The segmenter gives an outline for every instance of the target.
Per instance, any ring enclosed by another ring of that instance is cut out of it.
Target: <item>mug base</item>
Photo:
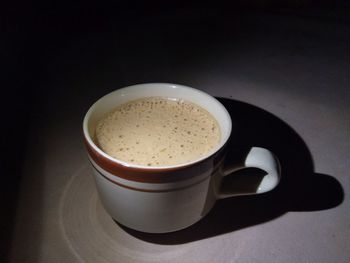
[[[141,227],[129,226],[131,225],[124,224],[115,219],[116,218],[111,217],[115,223],[119,225],[120,227],[128,232],[131,231],[136,231],[144,233],[153,234],[162,234],[171,233],[183,230],[188,228],[196,224],[197,223],[206,216],[209,211],[208,211],[195,221],[191,223],[184,225],[180,226],[176,226],[167,228],[154,228],[150,229]]]

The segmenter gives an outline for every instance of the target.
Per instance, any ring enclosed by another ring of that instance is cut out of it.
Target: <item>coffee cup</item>
[[[84,140],[93,172],[95,181],[99,196],[105,209],[115,221],[129,228],[148,233],[163,233],[175,231],[188,227],[200,220],[208,213],[219,199],[243,195],[261,194],[270,191],[278,185],[280,178],[280,169],[278,160],[270,150],[258,147],[252,147],[244,155],[243,161],[236,164],[225,165],[226,154],[233,154],[228,151],[228,141],[231,135],[232,123],[229,113],[217,99],[202,91],[181,85],[162,83],[150,83],[148,84],[140,84],[119,89],[108,94],[101,98],[91,106],[84,118],[83,125]],[[214,117],[220,129],[220,140],[211,150],[199,157],[183,163],[157,166],[140,165],[113,157],[103,151],[96,141],[95,135],[97,126],[100,120],[115,108],[128,102],[149,97],[158,97],[185,100],[204,109]],[[256,168],[263,171],[263,175],[253,182],[249,176],[241,178],[239,184],[235,185],[227,184],[227,178],[234,178],[235,172],[248,168]],[[249,187],[252,183],[254,187]]]

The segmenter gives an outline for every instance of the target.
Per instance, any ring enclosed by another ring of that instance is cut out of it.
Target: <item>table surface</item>
[[[71,34],[69,41],[60,39],[63,33],[43,48],[41,59],[42,66],[37,77],[40,97],[30,123],[10,256],[10,262],[276,262],[349,262],[350,256],[350,160],[350,66],[350,24],[330,17],[306,16],[279,12],[267,14],[248,14],[238,18],[227,15],[215,20],[210,15],[197,17],[183,13],[180,22],[172,15],[160,17],[161,23],[146,18],[136,20],[123,30],[123,25],[110,23],[108,30]],[[205,91],[221,99],[238,125],[232,144],[251,144],[271,148],[280,159],[282,166],[282,183],[275,191],[261,196],[232,198],[220,201],[206,218],[188,229],[171,234],[159,235],[143,234],[122,228],[107,215],[99,201],[82,141],[81,123],[85,112],[94,101],[108,92],[128,85],[146,82],[163,82],[183,84]]]

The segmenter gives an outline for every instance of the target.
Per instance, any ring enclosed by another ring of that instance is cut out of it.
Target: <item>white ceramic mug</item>
[[[224,167],[224,162],[227,151],[227,142],[230,136],[232,127],[230,115],[222,104],[213,97],[199,90],[176,84],[151,83],[149,84],[141,84],[119,89],[106,95],[93,104],[86,114],[83,123],[84,138],[90,161],[94,170],[94,177],[101,201],[109,214],[119,223],[133,229],[145,232],[156,233],[171,232],[185,228],[193,224],[205,216],[210,210],[218,199],[240,195],[257,194],[269,191],[276,187],[280,178],[279,162],[270,151],[263,148],[253,147],[244,157],[244,161],[229,168]],[[160,167],[151,167],[132,164],[113,158],[102,151],[94,142],[94,136],[96,124],[104,115],[123,103],[140,98],[152,96],[184,99],[200,106],[212,114],[220,125],[221,137],[219,144],[206,155],[196,160],[184,164]],[[233,172],[248,167],[256,167],[266,172],[263,178],[257,182],[257,187],[252,191],[240,190],[235,187],[231,190],[224,186],[226,176],[235,176]]]

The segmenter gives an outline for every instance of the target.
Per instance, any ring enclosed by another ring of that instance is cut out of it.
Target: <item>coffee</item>
[[[97,145],[107,154],[117,159],[133,164],[149,166],[165,166],[181,164],[193,161],[205,155],[219,143],[221,135],[220,129],[216,120],[208,111],[193,103],[178,99],[171,99],[159,97],[149,97],[128,102],[117,107],[98,122],[95,133],[95,140]]]

